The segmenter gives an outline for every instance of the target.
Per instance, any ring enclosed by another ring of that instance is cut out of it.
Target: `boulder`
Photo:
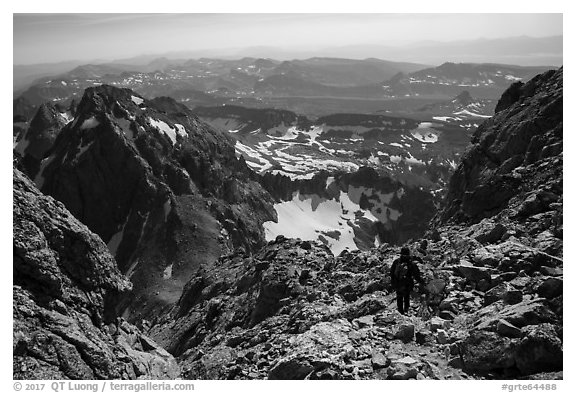
[[[500,313],[501,318],[516,326],[520,327],[547,322],[554,322],[557,318],[555,314],[539,299],[535,299],[522,302],[508,307],[502,310]]]
[[[522,333],[521,329],[520,329],[515,326],[504,320],[499,320],[496,327],[496,332],[502,336],[512,338],[518,338],[522,336]]]
[[[486,269],[488,268],[474,266],[471,264],[466,264],[462,263],[454,267],[455,272],[459,275],[467,279],[468,281],[477,283],[483,280],[490,282],[491,278],[491,269]]]
[[[475,265],[482,267],[487,266],[496,267],[504,257],[503,253],[498,252],[486,247],[481,247],[483,248],[478,248],[473,251],[472,255],[472,259]]]
[[[554,277],[563,275],[563,269],[559,267],[540,266],[540,271],[543,275],[548,276],[552,276]]]
[[[416,332],[415,336],[415,340],[417,344],[424,345],[429,345],[433,343],[434,341],[434,336],[430,331],[424,330]]]
[[[537,291],[538,295],[545,298],[550,299],[554,298],[563,294],[563,278],[554,277],[548,278],[538,286]]]
[[[276,363],[270,370],[268,374],[268,379],[273,380],[299,380],[303,379],[316,369],[311,363],[308,357],[304,355],[283,359]]]
[[[512,349],[511,350],[512,343],[511,339],[501,336],[494,332],[476,330],[471,332],[467,338],[461,344],[461,353],[465,369],[474,372],[486,372],[510,368],[515,365]]]
[[[448,360],[447,364],[451,367],[461,369],[464,367],[464,362],[460,356],[456,356],[458,357],[452,357]]]
[[[371,360],[372,366],[374,370],[388,367],[390,364],[390,360],[382,353],[378,351],[373,351]]]
[[[450,326],[450,322],[442,318],[438,317],[433,317],[428,323],[430,330],[430,331],[435,332],[439,329],[448,329]]]
[[[439,329],[437,332],[437,342],[442,345],[448,343],[448,335],[446,331],[442,329]]]
[[[553,325],[545,322],[544,324],[527,326],[522,329],[523,337],[514,350],[514,357],[517,367],[523,375],[527,375],[541,372],[558,371],[563,369],[563,353],[562,342],[558,336]]]
[[[512,305],[506,305],[500,302],[497,302],[478,311],[472,318],[476,321],[475,325],[477,329],[495,331],[499,321],[503,320],[519,328],[529,325],[535,325],[550,322],[555,322],[558,318],[554,312],[549,308],[543,299],[536,299],[532,300],[525,300],[520,303]]]
[[[418,373],[418,369],[415,367],[406,366],[406,365],[397,364],[397,365],[390,366],[387,370],[388,379],[395,380],[404,380],[413,379],[417,377]]]
[[[484,305],[488,305],[493,303],[499,300],[504,300],[505,303],[510,304],[514,304],[518,303],[522,301],[522,292],[514,288],[511,284],[505,282],[498,285],[486,292],[484,299]]]
[[[418,374],[417,362],[413,357],[407,356],[396,360],[393,360],[387,370],[388,378],[395,380],[404,380],[416,378]]]
[[[414,324],[410,323],[403,323],[398,326],[398,327],[394,334],[394,338],[396,339],[400,339],[402,342],[406,343],[412,341],[414,338],[415,330],[415,328]]]
[[[503,224],[499,223],[495,223],[489,219],[484,219],[479,223],[472,226],[468,232],[469,236],[473,237],[474,239],[483,244],[495,243],[501,239],[507,230]]]

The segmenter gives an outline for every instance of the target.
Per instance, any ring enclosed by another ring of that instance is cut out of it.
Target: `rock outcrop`
[[[430,377],[462,377],[461,370],[446,368],[447,360],[432,347],[421,347],[408,338],[409,332],[414,336],[415,325],[410,317],[403,317],[391,308],[394,298],[390,292],[389,269],[394,256],[394,250],[346,253],[336,259],[322,243],[279,238],[253,257],[237,253],[222,257],[213,270],[201,272],[188,284],[178,304],[167,316],[156,321],[150,332],[151,336],[179,358],[186,378],[213,379],[227,378],[236,379],[348,379]],[[417,331],[429,331],[421,322]]]
[[[14,169],[13,179],[13,378],[18,379],[170,379],[179,377],[180,369],[174,358],[138,329],[115,315],[109,304],[111,299],[124,296],[131,288],[130,282],[120,272],[102,240],[74,218],[60,203],[40,193],[28,178]]]

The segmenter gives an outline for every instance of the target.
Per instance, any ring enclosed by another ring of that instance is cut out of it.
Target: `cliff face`
[[[525,84],[518,82],[511,86],[503,95],[497,106],[495,116],[483,123],[474,134],[472,145],[464,155],[451,180],[448,191],[445,209],[440,216],[440,222],[477,222],[486,217],[493,216],[509,206],[509,202],[514,198],[536,198],[535,207],[541,212],[548,209],[550,203],[556,202],[562,195],[562,158],[563,146],[562,137],[563,121],[562,100],[563,93],[562,82],[563,68],[536,76]]]
[[[13,379],[97,379],[174,378],[179,375],[179,367],[170,355],[135,327],[116,317],[109,303],[112,298],[125,296],[131,288],[130,282],[119,271],[105,244],[84,225],[79,222],[58,202],[40,193],[29,179],[15,169],[13,175],[13,308]]]

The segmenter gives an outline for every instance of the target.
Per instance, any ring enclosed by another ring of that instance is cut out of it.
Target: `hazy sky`
[[[175,51],[189,51],[205,49],[228,51],[232,49],[259,46],[271,46],[282,49],[309,49],[360,44],[398,45],[404,43],[423,41],[447,41],[518,36],[525,35],[535,37],[562,35],[562,14],[556,14],[14,14],[13,23],[14,64],[26,64],[75,60],[118,59],[144,54],[159,54]]]

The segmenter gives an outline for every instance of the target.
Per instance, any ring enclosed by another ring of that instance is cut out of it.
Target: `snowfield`
[[[434,143],[438,141],[438,131],[432,128],[432,123],[424,122],[419,124],[417,128],[411,131],[411,135],[417,140],[423,143]]]
[[[278,218],[278,222],[269,221],[264,223],[266,240],[273,240],[279,235],[306,240],[320,240],[326,243],[336,256],[344,250],[357,250],[354,228],[359,226],[359,220],[364,219],[374,222],[380,222],[385,223],[391,220],[397,220],[402,212],[387,207],[395,193],[383,194],[368,188],[348,186],[348,192],[341,191],[337,198],[331,199],[322,198],[315,194],[307,195],[296,192],[290,201],[284,201],[274,205]],[[372,202],[375,198],[380,201],[367,210],[360,207],[359,202],[362,195],[369,197]],[[334,182],[334,178],[327,178],[327,189]],[[380,244],[377,237],[374,245]],[[400,189],[396,197],[401,197]]]

